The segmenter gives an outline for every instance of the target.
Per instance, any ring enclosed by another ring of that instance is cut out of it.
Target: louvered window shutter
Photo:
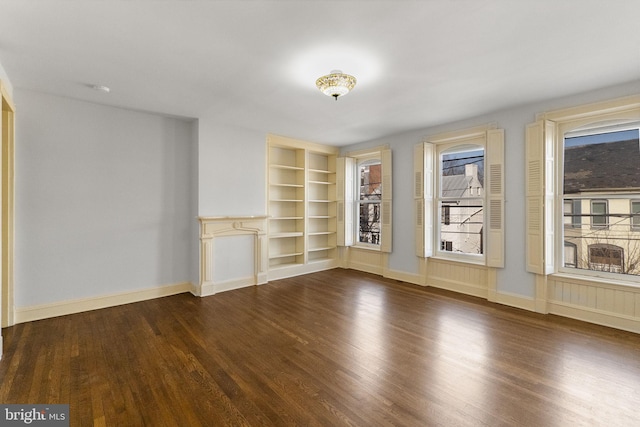
[[[337,230],[336,237],[338,246],[353,246],[353,238],[355,233],[354,228],[354,159],[347,157],[340,157],[336,159],[336,216]]]
[[[526,265],[527,271],[539,274],[550,274],[554,272],[555,223],[554,219],[555,215],[554,171],[555,165],[554,153],[556,124],[548,120],[541,120],[527,126],[526,135],[526,257]]]
[[[392,157],[390,149],[381,150],[382,180],[382,190],[381,213],[381,239],[380,250],[383,252],[391,252],[392,248]]]
[[[427,143],[422,143],[415,146],[414,151],[414,195],[416,250],[416,255],[420,257],[428,257],[433,255],[433,189],[434,175],[433,177],[434,148],[433,144]]]
[[[487,130],[487,178],[488,184],[485,198],[487,205],[487,221],[485,221],[487,228],[487,266],[502,268],[504,267],[504,244],[505,240],[504,229],[504,196],[505,192],[504,167],[504,129]]]
[[[553,274],[555,265],[555,189],[554,182],[555,160],[555,151],[556,123],[545,119],[544,124],[544,157],[545,161],[544,174],[544,229],[545,237],[544,256],[545,274]]]
[[[542,120],[527,126],[525,143],[526,157],[525,181],[526,189],[526,209],[525,213],[526,225],[526,269],[531,273],[544,274],[544,205],[543,201],[544,187],[544,128]]]

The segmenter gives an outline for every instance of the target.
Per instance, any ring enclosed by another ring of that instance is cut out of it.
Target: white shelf
[[[299,237],[303,236],[303,232],[283,232],[281,233],[271,233],[269,236],[270,239],[277,238],[286,238]]]
[[[336,172],[328,171],[330,170],[316,169],[309,169],[309,172],[323,174],[331,174]]]
[[[275,254],[271,254],[269,255],[269,259],[276,259],[289,257],[293,257],[303,255],[303,252],[297,252],[295,253],[291,253]]]
[[[335,246],[331,246],[333,247],[326,247],[310,248],[309,247],[308,252],[312,252],[323,251],[328,250],[335,249]]]
[[[286,216],[282,217],[271,217],[268,219],[276,221],[281,220],[301,220],[305,218],[301,216]]]
[[[293,166],[278,164],[271,164],[270,167],[276,169],[292,170],[299,171],[304,171],[304,167]]]
[[[269,185],[273,186],[282,187],[302,188],[304,188],[304,185],[302,184],[297,184],[279,183],[270,183]]]
[[[307,181],[311,184],[324,185],[329,185],[334,184],[334,183],[326,181]]]
[[[320,231],[318,232],[309,232],[308,234],[309,236],[322,235],[328,235],[335,234],[335,232],[333,231]]]

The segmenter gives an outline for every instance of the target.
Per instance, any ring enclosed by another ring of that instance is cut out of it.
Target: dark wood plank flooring
[[[0,365],[0,403],[70,403],[71,425],[146,426],[300,425],[321,426],[347,425],[370,426],[640,426],[640,335],[611,329],[550,315],[544,316],[437,289],[423,288],[358,272],[338,269],[199,298],[186,294],[18,325],[4,330],[5,353]]]

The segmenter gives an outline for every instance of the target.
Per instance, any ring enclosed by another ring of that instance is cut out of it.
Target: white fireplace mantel
[[[194,293],[200,297],[211,295],[223,291],[254,285],[267,283],[267,267],[268,263],[266,229],[267,216],[216,216],[214,217],[199,217],[201,246],[200,251],[200,283]],[[229,281],[222,283],[215,283],[213,274],[215,257],[214,250],[214,240],[219,237],[236,236],[253,234],[254,238],[253,252],[254,268],[254,274],[252,278]]]

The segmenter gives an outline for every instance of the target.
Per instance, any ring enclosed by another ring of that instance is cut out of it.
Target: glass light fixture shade
[[[343,96],[350,92],[354,87],[356,83],[355,77],[345,74],[338,70],[334,70],[329,74],[321,77],[316,80],[316,85],[320,91],[329,96],[333,96],[337,100],[338,97]]]

